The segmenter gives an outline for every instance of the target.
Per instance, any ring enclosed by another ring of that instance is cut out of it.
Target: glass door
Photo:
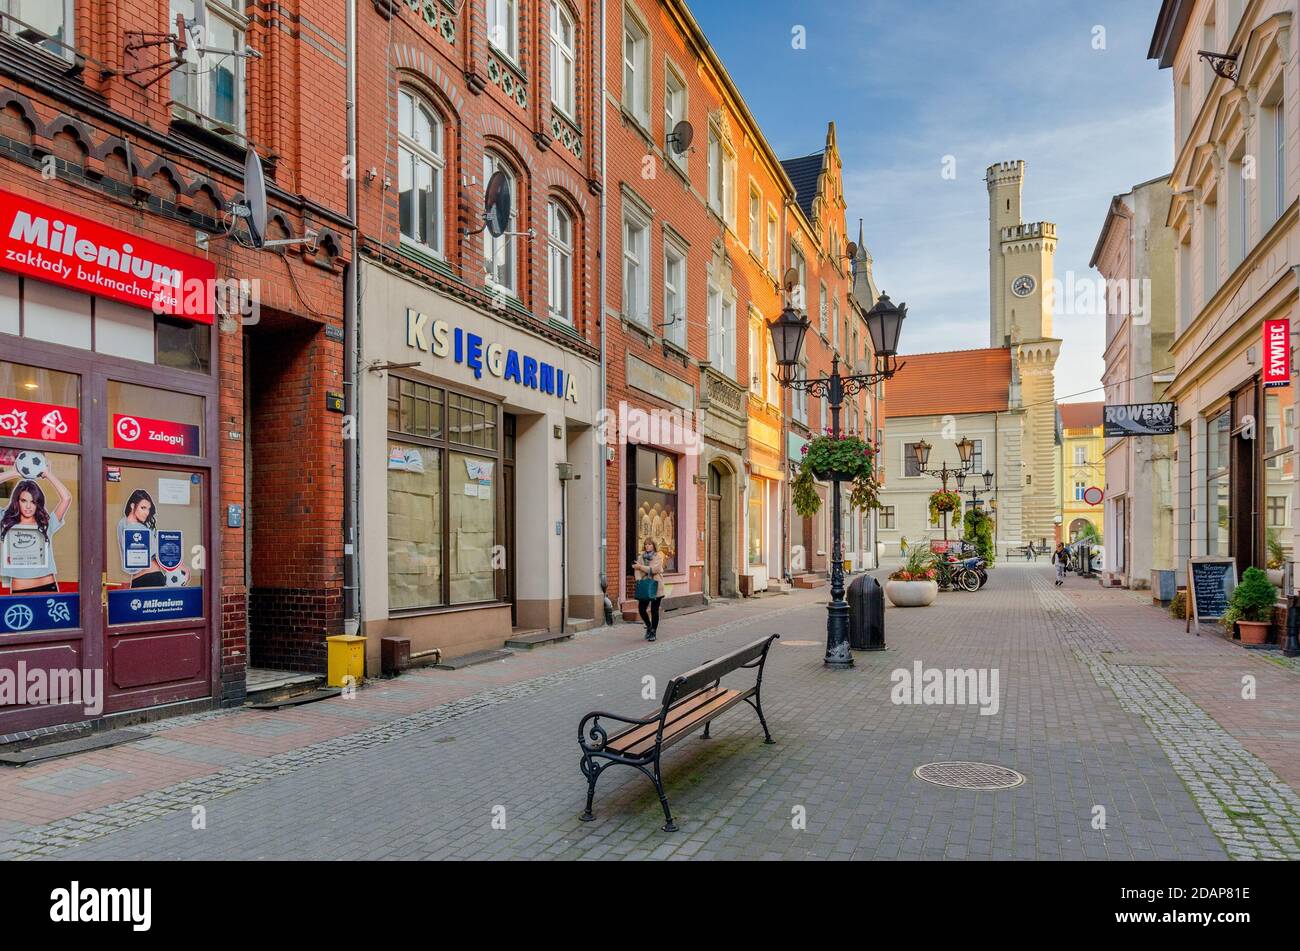
[[[208,582],[207,476],[199,470],[159,465],[106,461],[103,466],[104,558],[101,605],[104,617],[106,710],[112,712],[207,696],[210,691],[211,618],[207,617],[205,586]]]

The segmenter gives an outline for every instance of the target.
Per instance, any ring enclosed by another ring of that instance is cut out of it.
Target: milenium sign
[[[487,341],[480,335],[408,308],[406,316],[406,345],[444,360],[449,358],[471,370],[478,380],[485,374],[573,403],[578,403],[577,383],[574,377],[558,367],[497,343]]]

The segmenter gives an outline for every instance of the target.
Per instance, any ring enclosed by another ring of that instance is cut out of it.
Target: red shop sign
[[[213,320],[213,289],[216,271],[214,262],[0,189],[0,268],[175,317],[210,325]]]
[[[0,397],[0,437],[37,440],[71,444],[79,444],[79,412],[77,408]]]
[[[1273,320],[1265,320],[1263,326],[1263,350],[1264,354],[1263,375],[1263,386],[1268,387],[1285,386],[1289,385],[1291,372],[1290,323],[1289,318]]]
[[[112,444],[114,448],[182,455],[199,455],[199,430],[197,426],[139,416],[113,414]]]

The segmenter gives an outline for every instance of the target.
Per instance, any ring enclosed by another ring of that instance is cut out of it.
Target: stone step
[[[261,709],[271,709],[294,697],[311,693],[324,685],[325,675],[305,673],[286,672],[280,677],[268,677],[264,674],[248,685],[244,705]]]
[[[126,729],[117,729],[98,732],[70,739],[24,746],[20,744],[13,744],[0,753],[0,765],[24,766],[94,750],[102,749],[146,738],[151,734],[145,732]]]
[[[793,578],[794,587],[804,589],[812,589],[820,587],[827,583],[827,579],[818,575],[804,574]]]
[[[445,658],[435,665],[435,669],[448,670],[458,670],[479,664],[502,660],[513,655],[513,651],[502,648],[479,651],[452,658]]]
[[[304,692],[300,692],[287,696],[254,703],[245,703],[249,708],[262,711],[273,710],[317,702],[339,696],[342,692],[341,688],[322,687]]]
[[[573,637],[573,631],[559,632],[554,632],[543,629],[538,629],[512,635],[504,644],[508,648],[519,650],[530,650],[568,640]]]

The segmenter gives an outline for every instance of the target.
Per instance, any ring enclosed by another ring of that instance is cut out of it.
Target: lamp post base
[[[849,606],[845,600],[832,600],[828,607],[827,636],[827,645],[824,661],[826,667],[838,669],[850,668],[854,666],[854,661],[850,647],[849,628]]]

